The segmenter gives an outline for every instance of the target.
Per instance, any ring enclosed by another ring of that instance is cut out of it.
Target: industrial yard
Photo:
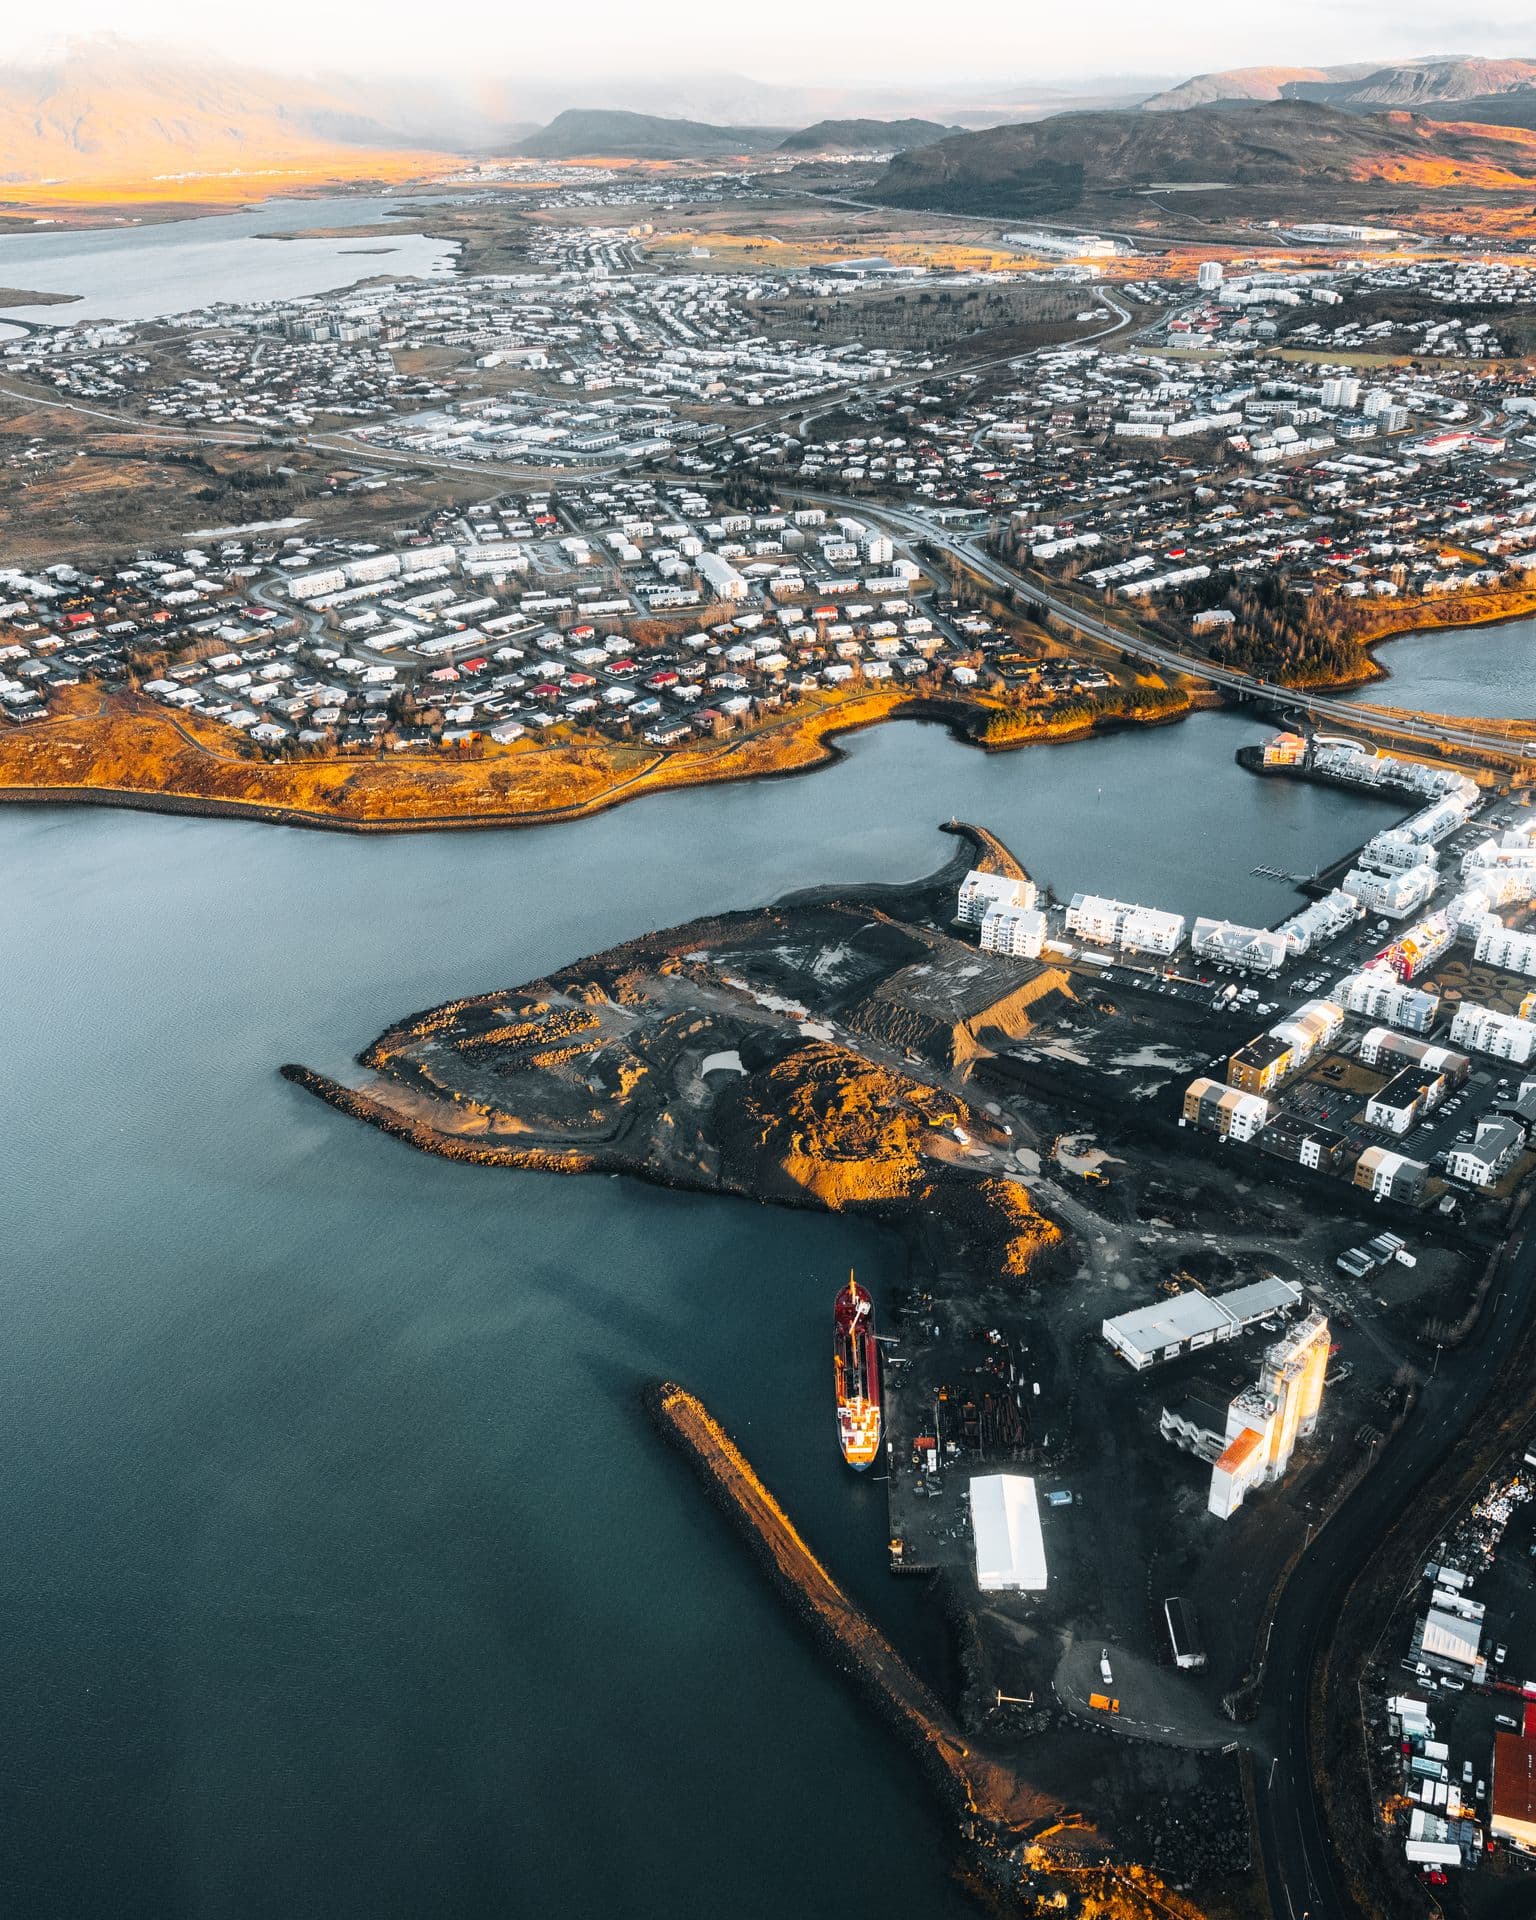
[[[293,1067],[291,1076],[336,1105],[432,1152],[512,1167],[628,1172],[672,1184],[867,1213],[897,1229],[908,1247],[908,1284],[883,1302],[884,1452],[892,1571],[942,1577],[963,1622],[961,1723],[1038,1788],[1117,1828],[1137,1824],[1127,1774],[1088,1785],[1061,1757],[1063,1728],[1186,1749],[1211,1793],[1230,1780],[1232,1742],[1262,1697],[1268,1640],[1292,1570],[1406,1423],[1440,1359],[1475,1319],[1512,1193],[1529,1171],[1536,1088],[1519,1070],[1532,1023],[1520,1016],[1520,923],[1536,893],[1527,809],[1505,791],[1347,741],[1282,735],[1255,762],[1255,778],[1326,778],[1397,795],[1406,811],[1275,929],[1246,928],[1082,894],[1057,901],[985,830],[955,825],[960,850],[943,870],[913,886],[830,888],[636,940],[536,983],[417,1015],[379,1038],[348,1085]],[[1404,872],[1415,884],[1381,903]]]
[[[1532,1561],[1536,1551],[1536,1455],[1523,1441],[1501,1452],[1453,1514],[1380,1619],[1357,1695],[1373,1793],[1383,1809],[1386,1853],[1403,1897],[1411,1879],[1430,1886],[1447,1913],[1475,1916],[1513,1913],[1530,1897],[1533,1847],[1532,1737],[1536,1732],[1536,1644],[1531,1625]]]

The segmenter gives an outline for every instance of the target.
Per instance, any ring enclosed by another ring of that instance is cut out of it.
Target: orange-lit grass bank
[[[642,743],[480,743],[470,752],[424,751],[269,761],[222,724],[176,714],[139,695],[110,695],[83,686],[68,691],[59,712],[30,726],[0,726],[0,800],[90,803],[271,819],[290,824],[368,831],[535,824],[582,817],[648,792],[804,770],[835,758],[834,736],[900,717],[938,719],[968,738],[1006,710],[989,701],[956,696],[937,701],[900,688],[820,696],[748,732],[665,751]],[[1041,714],[1008,744],[1073,738],[1090,730],[1093,721],[1078,712],[1057,722]],[[1147,718],[1177,717],[1164,709]]]
[[[1536,580],[1527,577],[1515,584],[1503,582],[1487,587],[1465,590],[1456,594],[1400,602],[1380,601],[1374,608],[1377,618],[1361,639],[1361,645],[1371,649],[1414,632],[1482,626],[1536,615]],[[1390,671],[1390,653],[1381,661],[1372,661],[1376,672],[1366,678],[1380,677],[1383,667]]]

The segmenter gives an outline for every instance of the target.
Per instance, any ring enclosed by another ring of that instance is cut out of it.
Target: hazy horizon
[[[1027,22],[1001,0],[954,0],[936,31],[929,9],[854,0],[829,8],[818,0],[780,0],[771,33],[697,0],[672,0],[640,11],[626,0],[586,0],[576,32],[546,10],[466,0],[454,10],[454,36],[421,46],[420,14],[403,6],[366,8],[352,0],[321,13],[298,0],[269,0],[256,17],[210,14],[178,0],[67,0],[50,11],[47,33],[0,33],[0,63],[26,67],[57,56],[70,39],[90,36],[147,44],[190,60],[211,56],[305,74],[334,71],[575,87],[625,76],[675,82],[721,75],[807,90],[979,88],[1165,80],[1233,66],[1316,66],[1450,54],[1494,58],[1536,55],[1536,38],[1526,8],[1495,0],[1468,20],[1435,3],[1388,6],[1377,0],[1341,12],[1316,0],[1301,0],[1278,15],[1240,16],[1214,0],[1195,0],[1183,8],[1177,36],[1163,16],[1123,0],[1086,0],[1067,14]]]

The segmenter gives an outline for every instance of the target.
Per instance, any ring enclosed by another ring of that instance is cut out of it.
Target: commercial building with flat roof
[[[1104,1320],[1102,1328],[1103,1339],[1139,1371],[1187,1350],[1197,1350],[1220,1340],[1230,1339],[1249,1325],[1295,1306],[1301,1298],[1301,1288],[1277,1276],[1212,1297],[1193,1289]]]
[[[1418,1651],[1441,1662],[1463,1669],[1472,1669],[1478,1664],[1481,1629],[1480,1622],[1431,1606],[1420,1625]]]
[[[1000,1473],[972,1477],[969,1490],[978,1586],[984,1591],[1044,1591],[1047,1584],[1045,1552],[1034,1479],[1022,1474]]]
[[[1495,1839],[1502,1839],[1527,1852],[1536,1852],[1536,1740],[1511,1732],[1499,1732],[1495,1734],[1491,1792],[1490,1832]]]

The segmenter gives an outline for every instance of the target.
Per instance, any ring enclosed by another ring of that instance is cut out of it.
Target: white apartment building
[[[1478,927],[1474,949],[1474,959],[1497,968],[1530,976],[1536,974],[1536,932],[1516,931],[1506,927],[1495,917],[1487,916]]]
[[[1536,1053],[1536,1023],[1464,1002],[1457,1011],[1452,1024],[1451,1039],[1460,1045],[1496,1058],[1507,1059],[1518,1065],[1526,1065]]]
[[[1404,918],[1426,902],[1433,894],[1437,879],[1437,869],[1432,865],[1415,867],[1403,872],[1383,874],[1359,867],[1351,869],[1344,878],[1343,889],[1356,897],[1367,911],[1398,919]]]
[[[1321,404],[1327,409],[1353,409],[1359,402],[1361,390],[1360,379],[1350,376],[1324,379],[1321,392]]]
[[[1185,923],[1183,916],[1148,908],[1133,908],[1125,914],[1120,931],[1121,948],[1127,952],[1140,951],[1169,955],[1175,951],[1183,938]]]
[[[1432,1027],[1439,1008],[1439,996],[1404,985],[1388,967],[1370,967],[1343,980],[1335,990],[1335,997],[1349,1012],[1415,1033],[1425,1033]]]
[[[959,887],[956,920],[962,926],[981,926],[990,912],[997,909],[1012,913],[1021,913],[1036,907],[1037,889],[1031,880],[971,870]]]
[[[1453,1148],[1447,1156],[1446,1171],[1449,1177],[1480,1188],[1493,1187],[1518,1156],[1525,1143],[1524,1130],[1509,1119],[1485,1119],[1479,1122],[1473,1142]]]
[[[1089,942],[1101,945],[1113,945],[1117,942],[1126,914],[1134,909],[1124,903],[1100,896],[1078,894],[1073,897],[1066,914],[1066,926],[1068,931]]]
[[[986,915],[980,925],[979,944],[983,950],[996,952],[1017,958],[1036,958],[1041,952],[1047,932],[1046,915],[1035,907],[1016,911],[994,906]]]
[[[1342,1031],[1346,1009],[1337,1002],[1314,999],[1305,1003],[1286,1018],[1269,1029],[1270,1033],[1291,1047],[1298,1066],[1307,1062],[1317,1053],[1332,1045]]]
[[[1175,951],[1183,937],[1185,922],[1182,916],[1098,896],[1082,894],[1074,896],[1066,916],[1066,928],[1084,940],[1098,945],[1118,945],[1127,951],[1144,951],[1167,955]]]
[[[1386,873],[1400,872],[1423,866],[1433,867],[1438,863],[1434,848],[1402,830],[1393,829],[1379,833],[1366,843],[1359,856],[1360,864]]]
[[[749,584],[745,576],[728,560],[716,553],[702,553],[696,563],[699,575],[715,598],[735,603],[745,599],[749,591]]]
[[[1191,925],[1191,947],[1194,954],[1253,972],[1274,973],[1283,966],[1289,954],[1289,943],[1281,931],[1250,927],[1200,916]]]

